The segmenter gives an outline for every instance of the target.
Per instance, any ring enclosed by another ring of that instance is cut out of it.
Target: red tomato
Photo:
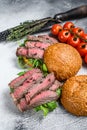
[[[83,42],[82,42],[78,45],[77,49],[81,56],[85,56],[87,53],[87,43]]]
[[[80,38],[77,37],[73,35],[73,37],[72,35],[69,39],[68,37],[67,44],[69,44],[74,47],[77,47],[80,43]]]
[[[87,34],[83,34],[82,37],[82,41],[87,42]]]
[[[58,37],[59,41],[62,42],[66,42],[71,35],[71,33],[67,30],[63,30],[59,32]]]
[[[70,22],[66,22],[63,26],[63,29],[66,29],[71,30],[69,29],[74,28],[74,23]]]
[[[79,36],[83,36],[84,34],[84,30],[78,27],[77,28],[73,28],[72,31],[73,33],[78,35]]]
[[[84,60],[86,64],[87,62],[87,54],[86,53]]]
[[[58,24],[54,24],[51,29],[51,33],[54,35],[58,35],[59,31],[62,30],[62,26]]]

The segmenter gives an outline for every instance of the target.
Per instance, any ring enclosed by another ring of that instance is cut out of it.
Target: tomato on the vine
[[[51,29],[51,33],[54,35],[58,35],[59,31],[62,30],[62,26],[59,24],[54,24]]]
[[[67,30],[63,30],[59,32],[58,36],[58,40],[61,42],[66,42],[71,35],[71,33]]]
[[[84,60],[86,64],[87,62],[87,54],[86,53]]]
[[[63,25],[63,29],[68,29],[69,30],[75,27],[74,25],[75,24],[71,22],[67,22]]]
[[[83,42],[82,42],[78,45],[77,49],[80,54],[80,55],[84,57],[87,53],[87,43]]]
[[[80,38],[73,35],[73,37],[72,35],[69,39],[68,37],[67,44],[68,44],[74,47],[77,47],[80,43]]]
[[[85,42],[87,42],[87,34],[84,33],[82,36],[81,40]]]
[[[79,36],[83,36],[84,34],[84,30],[82,28],[76,27],[77,28],[73,28],[72,31],[73,33],[78,35]]]

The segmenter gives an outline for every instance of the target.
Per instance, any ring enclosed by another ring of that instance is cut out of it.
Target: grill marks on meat
[[[46,78],[41,78],[43,77],[42,73],[36,73],[35,75],[35,73],[31,76],[33,77],[30,77],[25,81],[23,85],[17,88],[14,92],[14,93],[11,94],[12,97],[14,101],[16,101],[24,96],[22,95],[25,95],[26,94],[26,95],[28,98],[29,96],[28,103],[30,99],[40,92],[47,89],[51,86],[55,79],[55,77],[53,73],[49,74]],[[41,83],[37,81],[42,81],[42,83]],[[29,94],[27,94],[25,93],[27,93]]]
[[[35,107],[40,105],[51,101],[59,99],[58,98],[58,97],[57,93],[49,90],[45,91],[44,91],[39,94],[34,98],[32,99],[29,105],[30,108]]]
[[[19,56],[24,56],[28,58],[42,59],[43,59],[44,50],[41,49],[36,47],[37,48],[28,48],[28,49],[24,47],[21,48],[20,46],[18,49],[17,47],[16,55]],[[24,52],[27,51],[27,53]]]
[[[24,56],[28,58],[44,59],[43,58],[44,50],[49,46],[54,43],[55,43],[59,42],[54,38],[51,37],[47,35],[43,35],[35,36],[29,35],[28,38],[29,42],[28,40],[25,44],[25,47],[21,47],[17,48],[16,55],[19,56]]]
[[[28,54],[28,49],[24,47],[19,47],[18,49],[17,47],[16,55],[19,56],[27,56]]]
[[[49,89],[49,90],[54,91],[56,91],[59,87],[63,85],[62,83],[61,83],[57,80],[56,79],[54,83]]]
[[[55,79],[54,73],[51,73],[47,75],[47,77],[41,80],[43,82],[36,84],[38,85],[34,85],[36,86],[34,87],[29,91],[27,92],[29,93],[28,96],[30,95],[30,99],[34,97],[34,96],[42,91],[46,90],[54,83]]]
[[[25,99],[26,98],[23,98],[21,99],[19,104],[17,104],[18,109],[22,112],[26,110],[27,110],[27,103]]]
[[[36,47],[44,50],[49,46],[50,46],[50,43],[37,42],[35,42],[27,41],[25,45],[27,49],[28,48],[32,48]]]
[[[15,103],[19,109],[20,111],[24,111],[28,109],[30,109],[37,106],[51,101],[56,100],[58,99],[58,95],[57,95],[56,91],[59,87],[61,84],[60,82],[55,79],[54,73],[51,73],[46,76],[45,78],[42,73],[39,69],[33,69],[27,72],[22,76],[20,76],[9,83],[14,89],[13,85],[14,87],[15,85],[13,84],[17,84],[18,86],[18,87],[16,86],[14,90],[15,91],[11,93],[11,95]],[[19,81],[22,79],[22,82]]]
[[[23,75],[18,77],[13,80],[8,84],[10,87],[15,89],[16,88],[23,84],[26,79],[33,75],[33,73],[40,73],[41,72],[40,69],[33,69],[28,71]]]
[[[30,104],[27,104],[27,103],[25,99],[22,99],[18,105],[17,105],[20,111],[25,111],[25,110],[33,108],[40,105],[51,101],[59,99],[58,98],[58,97],[57,93],[53,91],[47,90],[48,91],[44,91],[39,94],[34,97],[36,98],[31,99]]]
[[[40,49],[40,48],[29,48],[28,51],[28,58],[43,59],[44,52],[45,51]]]
[[[28,91],[28,90],[32,88],[32,87],[35,83],[39,83],[38,82],[43,76],[43,74],[41,73],[32,73],[34,74],[30,76],[23,84],[23,85],[20,86],[14,91],[15,92],[10,95],[12,96],[14,101],[16,101],[21,98],[24,96],[22,95],[25,95]]]
[[[54,43],[58,43],[58,40],[48,35],[37,35],[39,36],[28,35],[27,39],[31,41],[37,41],[46,43],[50,43],[53,44]]]

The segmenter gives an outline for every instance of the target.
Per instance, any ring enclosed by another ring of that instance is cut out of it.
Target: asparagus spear
[[[43,27],[50,21],[55,21],[53,18],[49,17],[47,18],[42,19],[33,21],[30,22],[30,21],[23,22],[25,23],[19,23],[21,24],[13,28],[7,30],[1,33],[0,34],[0,40],[1,38],[4,42],[4,40],[10,41],[13,40],[18,40],[22,38],[28,34],[31,34],[38,31]]]

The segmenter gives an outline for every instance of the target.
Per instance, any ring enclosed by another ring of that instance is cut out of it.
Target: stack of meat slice
[[[26,41],[25,46],[26,47],[21,47],[17,48],[16,55],[19,56],[24,56],[28,58],[43,59],[44,50],[49,46],[54,43],[55,43],[59,42],[54,38],[47,35],[43,35],[35,36],[29,35],[27,39],[29,41]]]
[[[57,100],[59,96],[58,95],[56,92],[56,90],[63,84],[61,83],[57,80],[56,80],[53,72],[49,74],[45,77],[44,76],[40,69],[35,69],[37,68],[30,70],[25,73],[22,75],[16,78],[9,83],[10,88],[14,90],[11,93],[11,95],[16,105],[20,111],[24,111],[35,107],[48,102]]]

